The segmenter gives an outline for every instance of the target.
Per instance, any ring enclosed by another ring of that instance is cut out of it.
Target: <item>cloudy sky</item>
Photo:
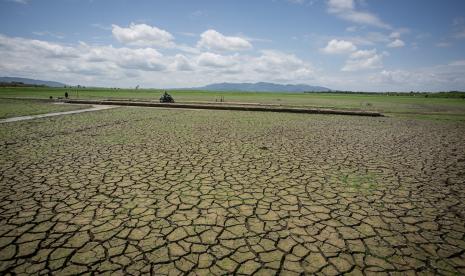
[[[281,83],[301,83],[325,86],[334,89],[368,91],[412,91],[465,90],[465,0],[197,0],[168,0],[164,1],[124,0],[0,0],[0,76],[14,76],[59,81],[69,84],[80,84],[89,86],[130,87],[134,86],[164,88],[189,87],[219,82],[250,82],[265,81]]]

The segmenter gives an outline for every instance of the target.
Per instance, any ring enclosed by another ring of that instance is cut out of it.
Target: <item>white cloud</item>
[[[259,81],[272,81],[288,83],[302,82],[307,83],[315,78],[315,74],[310,64],[300,59],[294,55],[274,50],[261,50],[259,56],[240,55],[236,54],[231,56],[217,55],[211,53],[207,56],[204,54],[200,55],[199,65],[205,65],[205,57],[208,57],[209,67],[200,67],[200,69],[205,68],[210,71],[199,71],[203,74],[213,74],[215,77],[215,81],[221,80],[230,81],[237,81],[241,82],[248,81],[252,82]]]
[[[232,81],[268,81],[291,82],[307,82],[314,77],[314,72],[310,64],[300,59],[294,55],[274,50],[261,50],[259,56],[241,55],[237,54],[231,55],[222,55],[209,52],[203,53],[196,57],[197,65],[196,72],[205,75],[215,75],[215,81],[221,80]]]
[[[207,53],[203,53],[198,56],[197,61],[200,66],[209,67],[222,68],[231,67],[235,65],[236,64],[236,60],[234,59],[238,56],[226,56],[213,53],[209,52],[205,52]]]
[[[175,45],[174,48],[175,49],[188,53],[192,54],[196,54],[200,53],[200,50],[198,48],[189,46],[188,45],[178,44],[179,45]]]
[[[334,39],[329,41],[326,47],[322,49],[322,51],[328,54],[346,54],[355,51],[357,48],[352,42],[344,40],[338,40]]]
[[[379,85],[394,88],[398,91],[409,91],[413,90],[420,91],[434,91],[463,90],[465,87],[465,80],[463,76],[465,73],[465,60],[458,60],[445,65],[439,65],[431,67],[421,68],[410,70],[384,70],[379,73],[375,74],[370,77],[371,81]]]
[[[349,32],[355,32],[359,30],[360,28],[357,26],[350,26],[346,28],[346,31]]]
[[[174,58],[174,62],[172,65],[172,70],[175,71],[190,71],[194,70],[194,67],[190,59],[188,58],[184,55],[180,54],[176,54],[176,55]]]
[[[457,61],[450,62],[449,65],[452,66],[465,66],[465,60],[455,60]]]
[[[377,16],[367,12],[352,11],[348,11],[340,14],[338,15],[342,18],[349,21],[354,22],[361,24],[376,26],[381,28],[390,29],[391,27],[387,24],[380,20]]]
[[[272,40],[267,38],[255,37],[246,36],[246,35],[239,33],[238,35],[239,37],[244,39],[248,41],[249,42],[263,42],[268,43],[272,42]]]
[[[308,64],[307,64],[293,54],[289,54],[278,51],[272,50],[263,50],[258,58],[254,59],[253,63],[256,70],[261,72],[270,71],[285,71],[283,70],[293,71],[298,70],[302,68],[309,68]]]
[[[351,54],[346,62],[344,66],[341,70],[344,71],[358,71],[365,70],[382,68],[382,61],[384,54],[378,54],[375,48],[371,50],[360,50]]]
[[[365,25],[369,25],[381,28],[387,29],[391,29],[390,25],[384,22],[376,15],[366,11],[361,11],[357,10],[354,0],[328,0],[327,2],[328,12],[337,16],[345,20],[359,24]]]
[[[239,37],[230,36],[226,36],[214,30],[210,29],[201,34],[201,38],[196,45],[200,48],[205,48],[209,50],[218,51],[238,51],[251,49],[252,47],[251,43],[247,40],[243,38]]]
[[[251,60],[250,65],[254,71],[262,75],[263,80],[272,80],[288,82],[293,80],[295,81],[299,80],[303,81],[307,81],[314,78],[314,71],[309,63],[305,62],[293,54],[289,54],[274,50],[262,50],[260,56]]]
[[[123,68],[150,71],[163,71],[166,67],[165,62],[162,55],[154,49],[150,48],[136,49],[121,48],[117,50],[117,57],[116,64]]]
[[[333,13],[337,13],[346,11],[347,10],[352,10],[355,8],[354,1],[352,0],[328,0],[327,6],[328,4],[328,10]]]
[[[8,1],[17,3],[22,4],[28,4],[28,1],[30,0],[8,0]]]
[[[77,57],[78,55],[74,48],[58,44],[45,41],[32,39],[14,38],[5,36],[0,34],[0,47],[12,53],[19,52],[25,52],[29,51],[30,54],[42,56],[49,58],[68,58]],[[4,59],[7,56],[3,56]]]
[[[33,40],[21,38],[14,38],[0,35],[0,54],[3,56],[9,55],[3,60],[7,63],[13,66],[8,66],[10,71],[28,71],[40,68],[39,72],[47,72],[54,77],[70,73],[74,73],[88,75],[97,75],[108,74],[109,79],[119,71],[122,73],[126,70],[157,71],[165,70],[168,61],[163,55],[153,48],[115,48],[112,46],[93,46],[82,42],[76,45],[64,45],[56,43],[38,40]]]
[[[0,75],[25,77],[60,81],[69,84],[75,84],[112,87],[133,87],[139,83],[142,87],[189,87],[203,85],[214,82],[248,82],[267,81],[283,83],[306,83],[327,86],[334,89],[372,91],[449,90],[465,90],[465,60],[455,60],[445,65],[413,70],[375,70],[382,67],[382,60],[388,53],[379,53],[375,49],[347,51],[347,61],[341,71],[326,73],[321,69],[314,69],[311,63],[293,54],[274,50],[251,51],[233,54],[193,51],[180,53],[181,49],[174,47],[165,53],[151,47],[139,46],[125,47],[87,44],[83,42],[70,44],[6,36],[0,34]],[[347,74],[347,72],[372,70],[369,72]]]
[[[407,71],[401,70],[396,70],[392,71],[386,70],[384,70],[380,72],[380,76],[383,80],[383,81],[399,83],[403,83],[408,81],[412,76],[413,74]]]
[[[371,49],[373,50],[360,50],[352,53],[349,57],[352,59],[362,59],[369,58],[376,54],[377,53],[376,49]]]
[[[406,28],[400,28],[390,33],[389,37],[391,40],[387,45],[387,47],[394,48],[400,48],[405,46],[405,42],[401,39],[401,35],[404,33],[406,33],[410,32],[410,30]]]
[[[333,89],[359,91],[378,91],[382,92],[391,91],[398,91],[402,92],[415,91],[436,91],[465,90],[465,80],[462,75],[465,75],[465,63],[458,60],[446,65],[438,65],[430,67],[412,69],[408,70],[402,69],[378,70],[374,70],[370,72],[356,73],[349,74],[344,71],[338,72],[334,72],[330,75],[324,76],[320,76],[319,79],[322,83]],[[450,65],[455,63],[457,61],[457,65]]]
[[[389,35],[390,38],[395,39],[400,39],[401,35],[401,33],[397,31],[393,32]]]
[[[152,47],[163,47],[167,48],[172,47],[175,45],[173,41],[174,39],[173,35],[166,31],[158,28],[154,26],[150,26],[145,24],[137,24],[131,23],[128,28],[121,27],[117,25],[113,24],[112,27],[112,34],[119,42],[133,46]]]
[[[289,2],[293,4],[295,4],[311,6],[317,2],[318,1],[320,0],[286,0]]]
[[[346,40],[351,42],[356,45],[359,45],[372,46],[379,43],[386,43],[390,41],[390,39],[388,35],[378,32],[369,32],[363,35],[351,36],[346,36],[338,38],[339,39]]]
[[[124,47],[120,48],[115,48],[112,46],[93,46],[81,43],[76,50],[81,52],[80,58],[82,58],[85,62],[96,63],[110,63],[124,69],[128,69],[148,71],[161,71],[165,69],[167,65],[167,60],[163,55],[153,48],[128,48]]]
[[[397,48],[404,47],[405,45],[405,44],[402,40],[397,38],[398,39],[396,39],[387,45],[388,47],[393,48]]]
[[[171,55],[165,55],[150,47],[115,47],[111,45],[93,45],[82,42],[75,44],[54,43],[45,41],[4,36],[0,34],[0,54],[3,58],[0,64],[0,75],[30,77],[42,79],[58,80],[70,84],[78,84],[108,86],[134,86],[138,84],[147,87],[186,87],[224,81],[274,81],[292,83],[307,83],[315,78],[311,65],[294,55],[273,50],[264,50],[254,55],[250,53],[246,55],[226,55],[210,52],[185,52],[181,54],[175,52]],[[170,52],[178,50],[175,46]]]

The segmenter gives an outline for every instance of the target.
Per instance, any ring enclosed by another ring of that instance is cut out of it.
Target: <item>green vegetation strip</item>
[[[113,108],[116,108],[113,106],[96,106],[91,108],[85,109],[81,109],[68,111],[58,112],[47,113],[43,114],[33,115],[14,117],[12,117],[4,119],[0,119],[0,123],[18,122],[19,121],[29,120],[42,118],[58,116],[74,114],[80,113],[87,112],[102,110]]]
[[[410,93],[372,93],[344,93],[340,92],[318,93],[276,93],[254,92],[200,91],[170,90],[169,94],[173,96],[176,103],[201,104],[214,104],[223,105],[227,104],[236,105],[273,105],[288,108],[300,108],[365,111],[378,112],[385,116],[409,119],[437,120],[446,121],[465,121],[465,99],[459,98],[463,94],[451,93],[430,93],[426,94]],[[64,98],[65,92],[68,92],[70,99],[85,100],[96,100],[157,102],[164,91],[155,89],[128,89],[88,88],[84,89],[64,88],[39,88],[23,87],[11,88],[0,88],[0,98],[12,98],[17,99],[22,98],[50,100],[49,98]],[[225,101],[220,103],[219,99]]]
[[[88,108],[91,106],[85,105],[54,104],[52,101],[46,100],[34,100],[12,99],[6,99],[2,98],[0,101],[0,119],[22,116],[35,115],[48,113],[55,112],[63,112]]]
[[[223,110],[250,111],[278,112],[293,113],[322,114],[347,115],[364,116],[379,117],[383,116],[380,112],[362,111],[340,110],[325,109],[303,108],[278,107],[274,106],[233,105],[211,104],[197,104],[175,103],[163,103],[145,102],[123,101],[110,101],[80,100],[66,100],[63,102],[75,104],[99,104],[110,105],[133,106],[155,107],[176,108],[202,109]]]

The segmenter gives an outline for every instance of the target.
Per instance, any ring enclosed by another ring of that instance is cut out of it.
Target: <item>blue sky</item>
[[[0,75],[26,77],[60,81],[71,84],[118,87],[189,87],[218,82],[246,82],[267,81],[281,83],[302,83],[326,86],[333,89],[368,91],[412,91],[465,90],[465,0],[256,0],[164,1],[92,0],[0,0]]]

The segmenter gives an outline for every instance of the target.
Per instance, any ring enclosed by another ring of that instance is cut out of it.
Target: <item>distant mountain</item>
[[[25,84],[34,85],[43,85],[51,87],[63,87],[66,85],[64,84],[59,82],[51,81],[47,81],[31,79],[26,78],[10,77],[0,77],[0,82],[5,82],[9,83],[14,82],[20,82]]]
[[[279,84],[264,82],[260,82],[256,83],[219,83],[207,85],[203,87],[192,88],[196,90],[221,91],[236,91],[259,92],[312,92],[331,91],[331,89],[324,87],[318,86],[314,86],[302,84]]]

